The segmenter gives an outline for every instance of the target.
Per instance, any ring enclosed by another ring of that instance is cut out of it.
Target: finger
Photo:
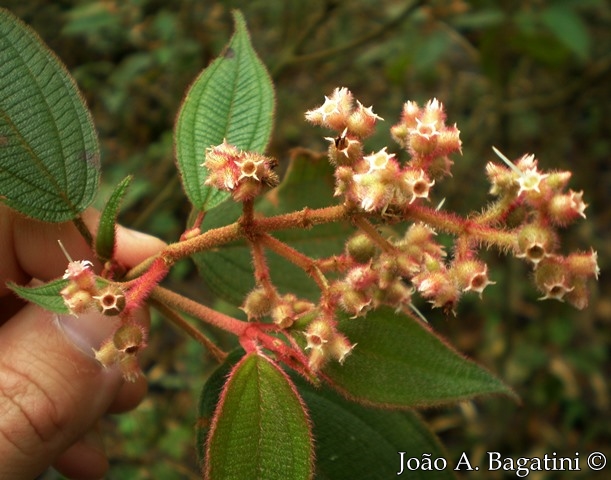
[[[95,263],[95,257],[89,246],[72,222],[56,224],[43,222],[25,217],[0,205],[0,254],[3,261],[0,269],[0,297],[8,292],[3,282],[9,280],[21,284],[27,283],[32,277],[45,281],[61,276],[65,270],[68,262],[57,241],[60,241],[73,260],[88,260]],[[154,237],[119,226],[117,230],[116,259],[125,266],[132,267],[161,250],[166,244]],[[81,217],[95,238],[100,214],[95,209],[87,209]]]
[[[58,457],[53,464],[54,468],[68,478],[77,478],[80,480],[96,480],[102,478],[109,468],[109,464],[105,451],[101,435],[96,425]]]
[[[140,403],[147,393],[148,385],[145,377],[140,377],[134,382],[127,382],[123,384],[115,398],[108,408],[107,413],[111,413],[114,414],[126,412],[135,408]]]
[[[55,315],[32,305],[27,305],[0,328],[0,412],[0,478],[32,478],[41,473],[63,452],[95,424],[96,420],[106,412],[113,401],[122,383],[121,373],[115,368],[104,369],[90,356],[74,345],[66,334],[58,326]],[[109,336],[114,327],[103,322],[107,318],[98,315],[78,317],[82,322],[81,329],[92,331],[81,336],[82,339]]]

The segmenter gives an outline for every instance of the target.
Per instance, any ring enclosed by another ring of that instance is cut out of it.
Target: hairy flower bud
[[[347,88],[344,87],[335,89],[330,97],[325,96],[325,102],[319,107],[313,110],[306,112],[306,119],[312,123],[330,128],[338,132],[342,131],[347,127],[348,121],[353,109],[353,97],[351,92]]]
[[[66,288],[62,289],[60,293],[64,301],[64,303],[72,315],[77,315],[86,311],[93,305],[93,299],[91,293],[85,290],[81,290],[74,284],[69,284]]]
[[[375,125],[377,120],[383,120],[382,118],[374,113],[371,107],[365,108],[357,99],[357,107],[348,118],[347,125],[347,129],[353,134],[361,138],[369,137],[375,131]]]
[[[113,336],[113,341],[114,345],[119,352],[130,354],[136,353],[146,346],[146,334],[144,330],[141,326],[134,323],[126,323],[117,329]]]
[[[347,241],[346,248],[346,252],[357,262],[363,264],[367,263],[374,257],[377,252],[376,244],[364,233],[358,232]]]
[[[593,250],[587,253],[571,253],[565,260],[565,265],[567,270],[573,275],[586,278],[593,277],[598,279],[600,271],[598,264],[598,256],[596,251]]]
[[[448,311],[453,311],[460,295],[459,291],[446,270],[442,269],[434,272],[426,271],[414,277],[412,280],[418,291],[425,299],[429,300],[433,307],[441,307]]]
[[[245,299],[242,307],[241,308],[246,314],[248,319],[258,319],[270,313],[272,306],[272,300],[263,287],[257,287],[249,293]]]
[[[108,285],[92,298],[96,300],[96,305],[99,311],[105,315],[112,316],[118,315],[124,310],[126,303],[124,292],[118,285]]]
[[[560,257],[543,259],[539,264],[535,273],[535,283],[540,291],[545,294],[539,300],[551,299],[555,299],[563,302],[565,295],[574,289],[570,273],[567,271],[563,261]]]
[[[586,218],[585,209],[587,206],[583,201],[583,192],[575,192],[571,190],[566,194],[557,194],[553,196],[549,202],[548,209],[550,219],[557,225],[562,226],[566,226],[570,224],[578,217]]]
[[[487,272],[488,268],[486,264],[478,260],[467,260],[463,261],[457,261],[452,265],[451,274],[454,278],[458,288],[464,292],[471,291],[478,293],[481,299],[482,293],[486,286],[496,283],[489,280]]]
[[[202,165],[208,169],[209,173],[205,183],[218,189],[230,192],[236,201],[243,201],[250,200],[259,195],[265,186],[276,186],[279,180],[273,169],[277,161],[255,152],[243,152],[225,140],[222,144],[206,149],[206,159]]]
[[[536,266],[545,258],[550,256],[555,246],[555,238],[551,230],[536,224],[529,224],[522,228],[518,235],[518,244],[519,252],[516,256],[519,258],[525,258],[531,262]]]

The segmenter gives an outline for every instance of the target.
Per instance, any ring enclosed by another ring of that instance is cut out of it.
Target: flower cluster
[[[564,256],[559,253],[559,237],[556,229],[568,226],[580,218],[585,218],[586,205],[583,200],[583,192],[565,191],[572,174],[567,171],[554,171],[546,173],[540,170],[534,155],[525,155],[512,162],[495,149],[504,164],[488,163],[486,170],[491,186],[490,192],[499,198],[498,204],[508,205],[522,220],[522,224],[517,228],[514,249],[516,256],[527,260],[535,270],[535,285],[543,295],[542,299],[567,300],[577,308],[584,308],[588,302],[587,281],[591,278],[598,278],[597,252],[581,253],[574,253]]]
[[[255,152],[245,152],[230,144],[225,140],[222,144],[208,148],[206,152],[206,159],[202,165],[208,169],[209,173],[205,183],[218,189],[230,192],[236,201],[244,201],[251,200],[261,193],[265,186],[273,187],[277,185],[279,181],[277,174],[273,171],[275,160]]]
[[[114,316],[119,315],[125,307],[125,296],[123,290],[118,286],[113,284],[109,284],[99,287],[90,261],[85,260],[83,261],[71,261],[68,265],[63,278],[69,280],[68,284],[60,293],[70,313],[76,315],[83,313],[93,307],[97,307],[98,310],[105,315]]]
[[[371,107],[365,108],[359,101],[355,101],[351,92],[345,88],[337,88],[330,97],[326,97],[323,105],[306,113],[306,119],[313,123],[335,130],[338,136],[325,138],[330,142],[329,158],[336,167],[336,185],[335,196],[344,196],[346,204],[357,206],[367,212],[385,212],[390,208],[402,209],[419,199],[428,199],[430,190],[436,179],[448,174],[451,162],[448,155],[460,151],[459,131],[454,127],[446,127],[443,105],[436,100],[431,101],[422,109],[412,102],[406,102],[401,122],[392,128],[393,137],[412,155],[407,165],[401,165],[394,153],[388,153],[386,147],[369,155],[363,155],[362,140],[373,133],[377,121],[382,119],[372,111]]]
[[[88,261],[70,261],[63,278],[69,280],[68,284],[60,293],[71,314],[77,316],[95,307],[103,314],[109,316],[121,316],[121,321],[115,332],[102,345],[99,350],[94,350],[96,359],[105,367],[118,365],[125,379],[133,382],[141,373],[136,353],[146,346],[146,333],[145,329],[131,320],[131,315],[125,315],[128,311],[126,307],[126,296],[121,286],[117,284],[104,282],[98,279],[92,269],[92,263]]]

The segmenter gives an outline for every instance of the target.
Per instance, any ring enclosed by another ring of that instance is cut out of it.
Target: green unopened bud
[[[258,319],[269,314],[272,307],[272,300],[263,287],[257,287],[248,294],[244,301],[244,304],[241,308],[246,314],[249,320],[252,319]]]
[[[364,233],[357,233],[349,239],[346,245],[346,251],[353,259],[359,263],[365,264],[375,256],[377,250],[374,242]]]
[[[118,328],[113,337],[113,343],[116,349],[120,352],[131,354],[135,353],[145,346],[145,333],[142,327],[132,323],[128,323]]]

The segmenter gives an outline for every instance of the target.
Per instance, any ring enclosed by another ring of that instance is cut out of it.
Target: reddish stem
[[[328,282],[326,278],[319,269],[314,260],[277,239],[268,234],[263,233],[259,237],[262,244],[273,251],[299,267],[312,277],[323,293],[327,291],[328,287]]]
[[[174,292],[159,286],[156,286],[151,293],[150,298],[176,310],[178,310],[190,315],[206,323],[214,326],[231,333],[239,337],[243,335],[249,325],[248,323],[223,314]]]

